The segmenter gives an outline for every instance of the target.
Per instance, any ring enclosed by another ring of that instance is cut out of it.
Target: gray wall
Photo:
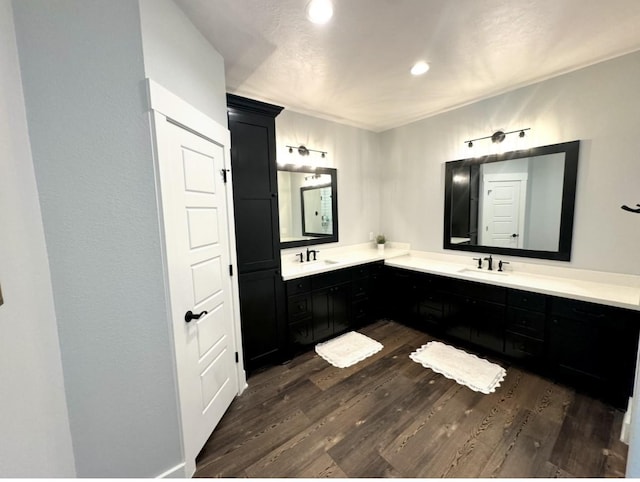
[[[380,141],[381,155],[385,168],[381,177],[382,207],[382,228],[392,240],[410,242],[413,249],[442,253],[444,162],[486,153],[481,141],[471,150],[464,144],[464,140],[489,135],[497,129],[511,130],[532,127],[521,141],[517,135],[508,136],[504,150],[581,140],[573,244],[572,261],[561,266],[640,275],[640,251],[637,246],[640,233],[636,218],[620,209],[621,204],[634,204],[639,202],[638,180],[640,176],[640,138],[637,134],[640,127],[640,110],[634,100],[637,96],[637,80],[640,76],[640,53],[633,53],[452,111],[382,133]],[[559,264],[551,262],[529,260],[541,264]]]
[[[63,384],[62,367],[51,283],[43,227],[29,142],[25,109],[21,84],[11,5],[10,0],[0,0],[0,252],[0,280],[4,301],[0,313],[0,477],[16,478],[25,477],[75,477],[75,471],[70,429]]]
[[[369,233],[378,234],[380,226],[380,179],[381,171],[379,149],[379,135],[373,132],[313,117],[288,110],[284,110],[276,119],[277,162],[284,164],[301,164],[337,168],[339,235],[339,242],[324,246],[333,247],[369,242]],[[323,150],[329,153],[323,160],[318,153],[312,153],[307,157],[300,156],[294,148],[293,153],[288,152],[287,145],[298,146],[302,144],[310,149]]]
[[[49,256],[77,475],[81,477],[152,477],[182,462],[172,345],[167,317],[150,129],[143,81],[145,77],[138,2],[131,0],[19,0],[13,4],[32,150]]]
[[[224,59],[199,32],[172,0],[139,0],[140,8],[144,62],[146,75],[202,112],[223,126],[227,126],[225,73],[224,68]]]
[[[527,226],[525,248],[554,251],[558,250],[559,229],[561,214],[560,206],[562,201],[563,171],[564,164],[560,154],[551,156],[546,156],[542,159],[532,160],[529,164],[529,189],[527,193],[529,200],[527,204],[527,220],[529,225]]]

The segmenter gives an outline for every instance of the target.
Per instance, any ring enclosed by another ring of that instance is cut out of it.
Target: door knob
[[[186,323],[188,323],[195,319],[196,320],[200,318],[208,313],[207,311],[202,311],[201,313],[197,314],[192,313],[192,311],[187,311],[184,318]]]

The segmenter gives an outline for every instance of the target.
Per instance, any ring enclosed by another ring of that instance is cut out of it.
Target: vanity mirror
[[[579,146],[580,141],[564,143],[517,151],[447,162],[445,168],[444,249],[459,250],[566,261],[570,260]]]
[[[286,248],[334,242],[338,242],[337,191],[337,170],[332,168],[316,168],[305,166],[286,165],[278,167],[278,187],[280,230],[280,247]]]

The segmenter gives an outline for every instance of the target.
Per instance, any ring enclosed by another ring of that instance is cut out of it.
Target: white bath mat
[[[424,366],[475,391],[487,394],[495,391],[506,375],[506,370],[500,366],[458,349],[437,341],[431,341],[409,355],[412,360]]]
[[[326,342],[317,344],[315,350],[319,356],[338,368],[345,368],[365,359],[381,350],[384,345],[358,332],[351,331]]]

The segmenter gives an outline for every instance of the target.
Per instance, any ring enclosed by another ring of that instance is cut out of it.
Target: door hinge
[[[230,276],[233,276],[233,266],[231,265],[229,265],[229,270]]]
[[[226,183],[227,183],[227,174],[229,171],[229,169],[222,169],[221,172],[223,178],[223,182]]]
[[[239,353],[237,352],[235,352],[235,362],[238,363],[239,363]]]

